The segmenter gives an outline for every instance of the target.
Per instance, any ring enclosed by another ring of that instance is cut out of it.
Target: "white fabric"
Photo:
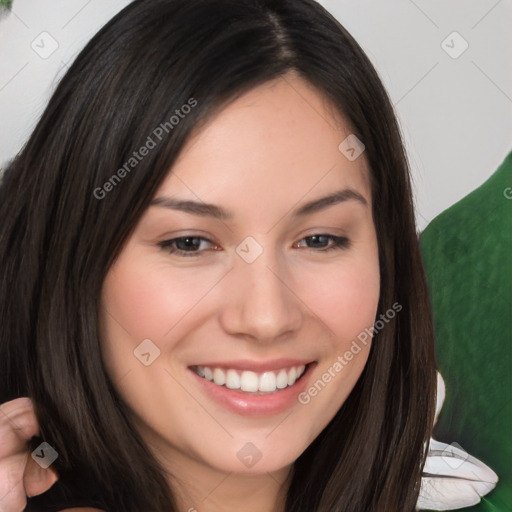
[[[427,459],[425,464],[420,493],[417,505],[417,510],[453,510],[472,506],[479,503],[482,497],[491,491],[497,485],[498,477],[494,471],[482,462],[469,454],[455,442],[449,445],[431,438]],[[437,419],[445,398],[445,384],[441,375],[438,371],[437,388],[438,386],[435,422]]]

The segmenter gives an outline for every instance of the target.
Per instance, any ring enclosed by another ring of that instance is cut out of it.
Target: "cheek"
[[[356,274],[344,275],[337,272],[337,278],[332,280],[329,284],[317,289],[316,310],[332,335],[324,341],[315,342],[315,345],[323,356],[315,369],[315,376],[303,393],[298,396],[298,400],[302,407],[303,425],[308,425],[305,445],[310,444],[336,414],[356,384],[367,362],[371,345],[371,333],[368,329],[374,325],[378,305],[380,285],[378,272],[373,274],[366,274],[364,279],[358,278]]]
[[[309,288],[309,293],[304,288],[304,296],[308,295],[308,303],[329,329],[332,335],[331,343],[342,347],[356,338],[358,334],[374,324],[380,295],[380,277],[378,259],[377,254],[372,252],[367,257],[344,262],[339,265],[333,265],[328,271],[322,271],[322,278],[308,281],[313,284]]]
[[[328,270],[322,272],[322,279],[308,280],[315,285],[309,287],[308,303],[314,305],[313,310],[325,326],[325,332],[329,332],[332,336],[316,339],[315,346],[323,356],[319,362],[314,379],[299,400],[314,419],[311,423],[309,439],[313,439],[335,415],[355,385],[366,364],[371,346],[371,328],[375,322],[380,294],[380,275],[377,248],[373,250],[347,259]],[[302,293],[306,294],[305,286]]]
[[[138,380],[139,384],[149,380],[142,374],[135,380],[135,374],[139,375],[141,366],[134,356],[134,350],[146,339],[152,340],[161,351],[171,348],[162,346],[163,334],[173,328],[174,318],[185,313],[187,288],[186,283],[178,282],[170,287],[157,272],[149,270],[145,263],[137,264],[134,259],[120,257],[109,271],[103,285],[100,330],[103,358],[113,380],[119,379],[123,375],[130,371],[130,381]],[[151,368],[156,367],[152,363]]]
[[[129,263],[120,261],[111,270],[105,281],[103,292],[103,302],[107,307],[111,317],[130,334],[132,338],[139,339],[152,338],[160,340],[170,337],[165,336],[199,301],[214,281],[211,275],[204,278],[193,272],[183,272],[177,271],[170,273],[168,268],[154,267],[144,264]]]

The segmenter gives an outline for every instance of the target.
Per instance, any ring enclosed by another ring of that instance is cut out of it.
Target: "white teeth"
[[[287,387],[288,383],[288,377],[287,372],[283,369],[278,373],[276,381],[276,387],[280,389]]]
[[[294,384],[296,380],[297,376],[297,371],[295,367],[293,367],[289,370],[288,375],[288,385],[290,386]]]
[[[259,380],[259,391],[264,392],[272,392],[276,390],[276,382],[277,378],[274,372],[266,372],[262,374]]]
[[[224,372],[220,369],[216,367],[213,371],[213,380],[215,384],[220,385],[224,385],[226,381],[226,376]]]
[[[240,379],[240,383],[241,383],[240,387],[242,391],[250,392],[254,392],[258,391],[259,380],[257,374],[251,371],[243,371]]]
[[[262,392],[271,393],[289,386],[292,386],[305,371],[305,364],[300,366],[276,371],[269,371],[259,374],[252,371],[244,371],[240,372],[233,369],[224,370],[220,368],[213,368],[196,366],[195,370],[198,375],[220,386],[224,385],[230,389],[240,389],[245,392]]]
[[[238,373],[234,370],[231,369],[227,371],[226,378],[226,387],[230,388],[231,389],[239,389],[241,385],[240,380]]]

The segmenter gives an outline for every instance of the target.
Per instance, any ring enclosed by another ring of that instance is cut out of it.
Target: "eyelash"
[[[179,255],[177,256],[192,257],[197,255],[205,251],[186,251],[181,249],[177,249],[173,246],[177,241],[191,239],[198,239],[212,243],[210,240],[200,236],[184,236],[160,242],[158,245],[164,250],[169,253]],[[350,247],[350,243],[349,238],[320,233],[322,234],[314,234],[303,238],[299,241],[315,238],[322,237],[330,238],[333,242],[333,244],[327,248],[317,249],[312,248],[313,251],[318,252],[325,252],[333,250],[342,250]]]

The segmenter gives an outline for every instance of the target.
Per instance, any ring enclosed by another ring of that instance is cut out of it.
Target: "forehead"
[[[225,203],[228,199],[235,208],[239,197],[239,208],[262,208],[273,202],[298,202],[301,198],[310,199],[343,188],[357,189],[370,202],[369,176],[364,153],[351,162],[338,146],[352,134],[349,122],[312,85],[294,75],[287,75],[257,87],[227,105],[192,134],[156,195],[176,196]]]

